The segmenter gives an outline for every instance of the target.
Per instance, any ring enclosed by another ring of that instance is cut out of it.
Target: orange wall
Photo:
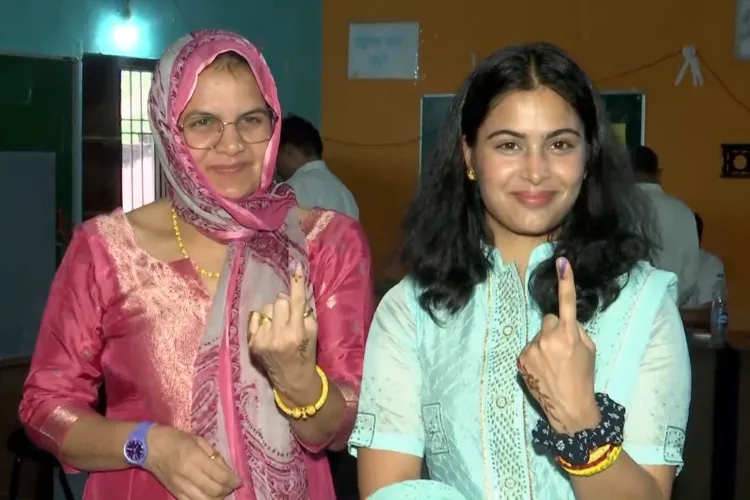
[[[322,135],[342,142],[368,144],[396,143],[418,138],[421,94],[454,92],[471,68],[471,52],[481,59],[497,48],[510,43],[542,39],[559,44],[569,51],[595,80],[635,68],[680,49],[683,44],[693,44],[742,103],[750,104],[750,62],[734,61],[734,24],[735,2],[709,2],[702,0],[633,0],[617,3],[590,0],[518,2],[473,1],[441,4],[425,0],[382,0],[375,2],[354,2],[347,0],[323,0]],[[600,88],[613,90],[636,89],[647,94],[646,142],[659,153],[664,172],[663,185],[703,215],[705,223],[704,247],[720,255],[727,268],[735,324],[750,327],[750,265],[742,258],[750,249],[750,218],[742,215],[750,212],[750,180],[720,180],[720,143],[750,142],[750,112],[733,101],[704,66],[706,85],[693,88],[689,76],[679,88],[673,84],[683,58],[677,57],[633,75],[608,80]],[[384,278],[389,257],[397,245],[399,222],[416,188],[418,163],[418,142],[388,147],[360,147],[326,141],[326,160],[350,188],[359,202],[362,221],[372,246],[376,279]],[[419,81],[360,81],[347,79],[348,29],[349,21],[399,21],[420,21],[421,33]]]

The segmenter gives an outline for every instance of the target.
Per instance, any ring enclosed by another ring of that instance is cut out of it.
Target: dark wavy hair
[[[534,269],[529,282],[529,292],[544,314],[558,314],[556,259],[562,255],[569,260],[575,274],[579,321],[586,322],[599,310],[604,310],[616,300],[623,286],[619,278],[626,276],[639,261],[650,260],[658,242],[654,237],[652,214],[633,181],[633,172],[627,152],[614,135],[602,100],[584,71],[558,47],[547,43],[533,43],[501,49],[479,64],[454,97],[450,113],[431,161],[422,170],[418,193],[405,218],[403,244],[398,258],[420,291],[419,303],[435,320],[438,310],[455,314],[467,304],[476,285],[486,280],[492,265],[491,254],[486,250],[494,244],[485,219],[485,208],[477,183],[468,179],[462,148],[462,137],[471,148],[476,145],[478,129],[500,98],[509,92],[547,87],[565,99],[577,113],[583,125],[587,151],[586,173],[579,196],[555,236],[554,255]]]

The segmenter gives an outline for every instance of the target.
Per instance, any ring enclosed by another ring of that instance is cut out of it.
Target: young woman
[[[368,339],[360,406],[349,449],[358,456],[360,490],[364,499],[409,499],[668,500],[676,471],[680,467],[690,395],[690,370],[685,338],[676,303],[675,277],[648,264],[653,247],[648,209],[634,190],[627,156],[614,137],[602,102],[588,77],[566,54],[550,44],[533,44],[501,49],[478,66],[457,94],[436,155],[423,171],[419,193],[406,219],[403,258],[409,275],[380,302]],[[431,481],[419,480],[424,459]]]
[[[158,156],[170,185],[169,197],[126,214],[121,211],[91,220],[78,229],[53,284],[19,413],[30,436],[72,468],[91,471],[84,498],[116,500],[203,500],[228,498],[238,500],[330,500],[334,495],[325,449],[345,447],[356,411],[366,331],[371,319],[370,257],[360,224],[328,210],[300,210],[289,187],[272,184],[280,135],[280,107],[274,80],[261,54],[246,39],[225,31],[200,31],[178,40],[159,61],[149,98],[149,116]],[[92,410],[101,384],[106,389],[106,418]]]

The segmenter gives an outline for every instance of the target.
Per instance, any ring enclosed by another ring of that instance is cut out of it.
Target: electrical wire
[[[635,74],[644,71],[681,56],[681,50],[667,54],[652,61],[624,71],[594,80],[596,84],[600,84]],[[415,144],[421,140],[421,136],[410,139],[398,141],[378,143],[364,143],[345,141],[327,137],[321,137],[326,142],[349,147],[368,148],[374,148],[397,147]],[[750,113],[750,106],[746,105],[729,87],[720,77],[717,72],[713,69],[702,55],[698,53],[698,58],[708,72],[731,99],[738,105]]]
[[[699,60],[713,78],[731,99],[738,105],[750,114],[750,107],[741,100],[729,87],[721,78],[716,71],[712,68],[704,57],[697,51],[697,56]]]

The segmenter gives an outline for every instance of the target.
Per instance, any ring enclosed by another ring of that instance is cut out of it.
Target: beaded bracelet
[[[595,429],[587,429],[577,432],[573,435],[559,434],[552,429],[546,420],[540,419],[532,433],[534,447],[543,448],[554,456],[559,457],[572,466],[584,466],[588,464],[591,452],[605,445],[621,445],[623,441],[623,430],[625,418],[625,408],[612,400],[605,393],[596,393],[595,397],[602,417],[599,424]]]

